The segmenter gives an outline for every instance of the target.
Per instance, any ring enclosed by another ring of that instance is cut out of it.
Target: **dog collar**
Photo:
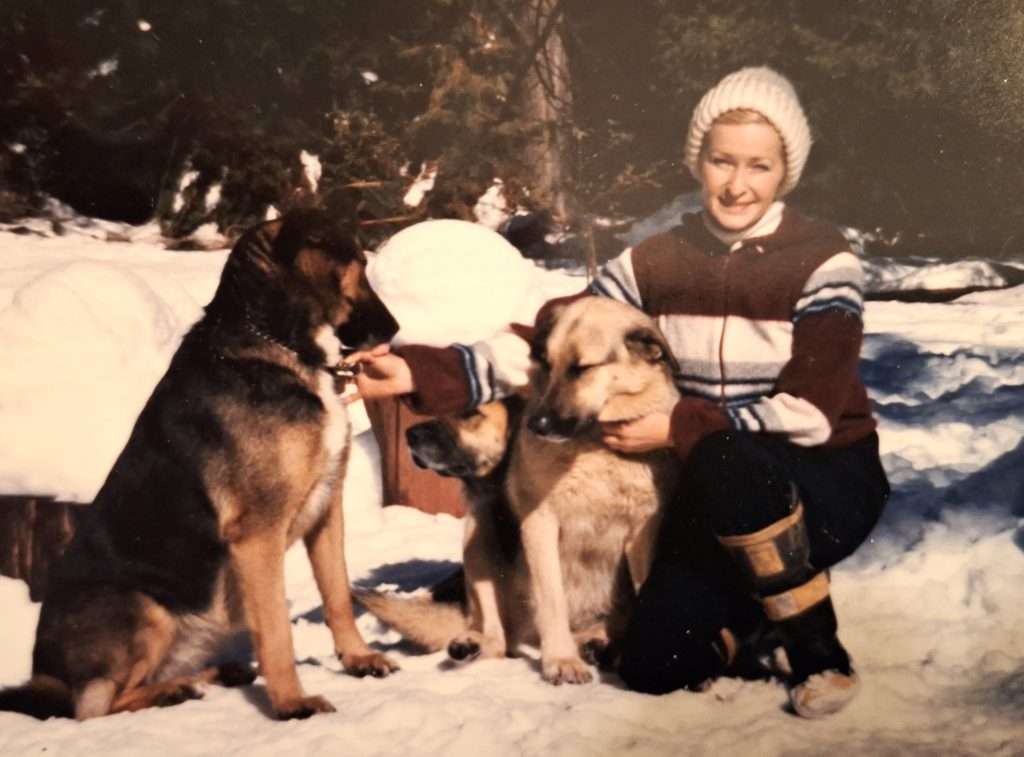
[[[361,371],[361,363],[347,363],[343,359],[333,365],[323,365],[318,368],[325,371],[333,378],[334,387],[336,394],[342,394],[350,383]],[[298,353],[292,348],[274,336],[262,330],[249,318],[245,318],[245,327],[252,334],[286,351],[298,360]]]
[[[348,363],[342,361],[332,366],[325,366],[324,369],[332,376],[334,383],[335,393],[342,394],[355,377],[361,373],[362,367],[361,363]]]

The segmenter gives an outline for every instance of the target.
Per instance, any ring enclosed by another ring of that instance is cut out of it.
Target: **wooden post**
[[[32,601],[40,601],[46,588],[48,578],[54,564],[69,543],[85,507],[75,503],[59,501],[47,496],[20,496],[0,495],[0,574],[28,582]]]

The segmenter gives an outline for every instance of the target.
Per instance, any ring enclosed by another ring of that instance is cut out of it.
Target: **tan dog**
[[[354,226],[339,226],[322,212],[298,211],[247,232],[230,253],[217,291],[201,320],[188,333],[137,420],[130,437],[53,576],[42,605],[34,650],[32,679],[26,686],[0,692],[0,707],[42,717],[61,715],[83,719],[197,697],[197,683],[223,678],[227,668],[209,667],[220,658],[222,644],[234,631],[249,629],[274,713],[282,719],[334,711],[325,698],[305,695],[296,671],[284,579],[284,554],[301,537],[308,551],[336,649],[347,672],[385,676],[397,666],[368,647],[355,627],[344,557],[341,494],[351,435],[346,411],[335,390],[342,341],[354,347],[391,337],[397,324],[366,283],[364,256],[355,241]]]
[[[515,653],[519,644],[541,642],[545,678],[555,683],[588,681],[592,674],[583,659],[611,663],[631,611],[636,589],[648,573],[662,506],[675,488],[675,468],[669,452],[625,457],[602,445],[596,419],[625,419],[672,407],[678,395],[673,382],[674,362],[655,323],[639,311],[606,299],[587,298],[560,311],[534,342],[535,367],[528,408],[530,431],[517,420],[521,412],[518,398],[483,406],[471,414],[441,418],[409,429],[408,442],[415,460],[424,467],[463,479],[471,506],[464,544],[465,589],[462,606],[425,598],[405,599],[375,592],[357,592],[357,599],[380,619],[431,652],[446,645],[452,658],[496,657]]]
[[[506,483],[510,505],[520,522],[522,544],[530,575],[531,597],[540,638],[542,677],[555,684],[591,681],[591,672],[580,656],[571,631],[574,609],[581,604],[593,606],[598,597],[579,596],[574,572],[580,566],[605,565],[608,576],[625,560],[634,587],[638,588],[648,575],[663,508],[675,490],[677,465],[668,449],[634,456],[614,453],[602,443],[599,422],[632,420],[656,411],[670,412],[679,396],[672,379],[677,367],[664,338],[653,320],[637,309],[606,298],[586,297],[559,308],[534,340],[532,379],[525,431],[518,436]],[[588,584],[590,589],[607,597],[607,585]]]
[[[407,431],[408,446],[415,462],[421,467],[462,481],[470,509],[464,518],[463,568],[431,588],[431,596],[403,597],[396,594],[355,589],[355,597],[380,620],[426,651],[436,651],[446,647],[451,658],[458,661],[514,655],[521,643],[536,644],[538,640],[529,598],[529,581],[519,539],[519,524],[509,508],[504,486],[512,443],[521,427],[525,399],[516,395],[462,414],[445,416],[411,426]],[[573,626],[581,653],[592,662],[606,662],[609,640],[606,625],[610,615],[625,617],[634,593],[625,570],[607,576],[605,565],[594,564],[595,572],[582,565],[571,573],[581,584],[570,593],[579,597],[598,597],[594,607],[577,604]],[[593,592],[590,584],[607,585],[606,591]],[[608,591],[613,597],[614,612],[609,612]]]

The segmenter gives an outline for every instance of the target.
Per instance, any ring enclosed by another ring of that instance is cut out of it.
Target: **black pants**
[[[800,447],[768,435],[731,431],[712,434],[699,442],[684,465],[682,494],[666,518],[651,575],[641,590],[623,645],[620,675],[629,688],[650,693],[663,693],[682,688],[695,688],[726,671],[722,656],[716,649],[722,628],[729,628],[741,636],[767,622],[747,580],[738,571],[715,537],[753,533],[789,515],[795,490],[803,505],[813,568],[824,571],[851,554],[865,540],[879,518],[890,490],[878,456],[878,439],[875,433],[845,448]]]

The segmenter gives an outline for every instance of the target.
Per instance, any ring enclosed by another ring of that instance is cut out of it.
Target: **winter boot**
[[[807,718],[823,717],[840,710],[853,698],[859,688],[859,681],[852,669],[849,657],[836,636],[837,622],[829,591],[829,579],[825,572],[815,572],[810,563],[810,549],[801,505],[798,501],[788,516],[754,533],[718,537],[721,543],[746,575],[758,596],[769,620],[773,621],[783,642],[792,672],[790,680],[790,699],[796,713]]]

